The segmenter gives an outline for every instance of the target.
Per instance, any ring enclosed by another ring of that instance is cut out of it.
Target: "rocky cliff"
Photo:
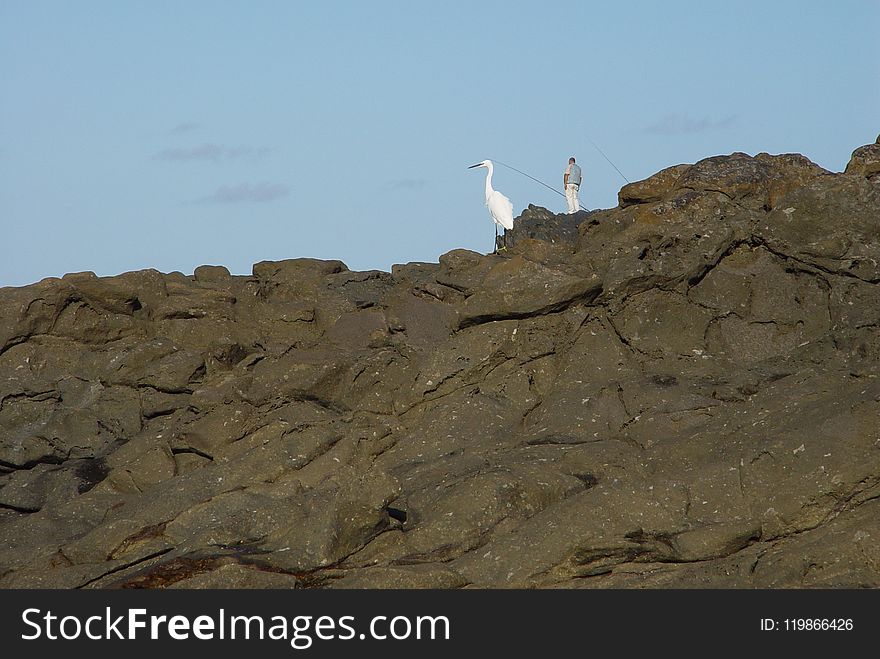
[[[340,262],[303,259],[257,263],[251,276],[231,276],[224,267],[202,266],[192,276],[143,271],[103,279],[84,272],[0,292],[0,587],[850,587],[880,584],[880,143],[857,149],[844,174],[829,173],[800,155],[734,154],[673,167],[622,189],[618,208],[563,217],[532,206],[518,220],[505,253],[486,256],[458,249],[433,262],[398,265],[390,272],[351,272]]]

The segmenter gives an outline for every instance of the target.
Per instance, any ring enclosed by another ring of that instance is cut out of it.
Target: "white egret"
[[[486,205],[495,223],[496,238],[495,247],[497,252],[498,225],[502,227],[506,230],[513,230],[513,206],[510,200],[506,196],[492,188],[493,164],[491,160],[485,160],[468,168],[477,168],[482,167],[488,169],[485,186]]]

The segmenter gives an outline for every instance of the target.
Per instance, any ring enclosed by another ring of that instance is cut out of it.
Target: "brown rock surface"
[[[621,190],[619,208],[561,217],[534,206],[524,213],[500,256],[455,250],[430,263],[395,265],[391,272],[351,272],[342,262],[307,259],[257,263],[251,276],[232,276],[223,266],[202,266],[190,277],[147,270],[107,278],[84,272],[0,292],[0,587],[151,587],[207,588],[318,587],[880,587],[877,500],[880,495],[880,209],[876,145],[857,148],[845,174],[830,174],[797,154],[720,156],[670,168]]]
[[[854,151],[844,173],[865,177],[872,180],[877,180],[880,175],[880,136],[878,136],[876,143],[867,145],[860,147]]]

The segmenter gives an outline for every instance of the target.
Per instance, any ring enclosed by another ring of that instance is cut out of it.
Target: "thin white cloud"
[[[159,160],[175,162],[196,161],[202,161],[219,162],[225,160],[233,160],[243,158],[261,158],[271,153],[271,149],[264,147],[242,146],[233,147],[210,143],[206,143],[198,146],[186,148],[171,148],[158,152],[154,157]]]
[[[699,133],[726,128],[734,124],[737,119],[737,115],[731,115],[719,120],[715,120],[704,117],[696,118],[680,114],[669,114],[644,129],[646,133],[658,135],[678,135]]]
[[[197,203],[233,204],[240,203],[261,203],[270,202],[287,196],[291,193],[288,185],[277,183],[260,183],[256,184],[242,183],[241,184],[220,186],[212,194],[197,200]]]
[[[174,135],[178,135],[193,132],[198,128],[198,124],[191,122],[182,122],[177,125],[169,131],[169,134]]]

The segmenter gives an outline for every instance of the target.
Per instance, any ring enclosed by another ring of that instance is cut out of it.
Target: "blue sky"
[[[590,208],[614,206],[623,180],[591,145],[593,140],[632,181],[670,165],[733,152],[800,152],[830,170],[841,171],[855,147],[874,141],[880,131],[880,4],[877,0],[721,2],[495,2],[95,1],[0,0],[0,285],[20,285],[68,272],[91,270],[102,276],[149,267],[190,274],[200,263],[221,264],[242,275],[257,261],[305,256],[343,259],[352,269],[389,269],[394,262],[431,261],[456,246],[487,252],[494,230],[483,203],[483,171],[465,168],[485,158],[502,160],[558,188],[568,156],[576,155],[586,175],[581,201]],[[562,212],[565,200],[517,173],[498,168],[494,185],[512,199],[516,215],[531,202]]]

